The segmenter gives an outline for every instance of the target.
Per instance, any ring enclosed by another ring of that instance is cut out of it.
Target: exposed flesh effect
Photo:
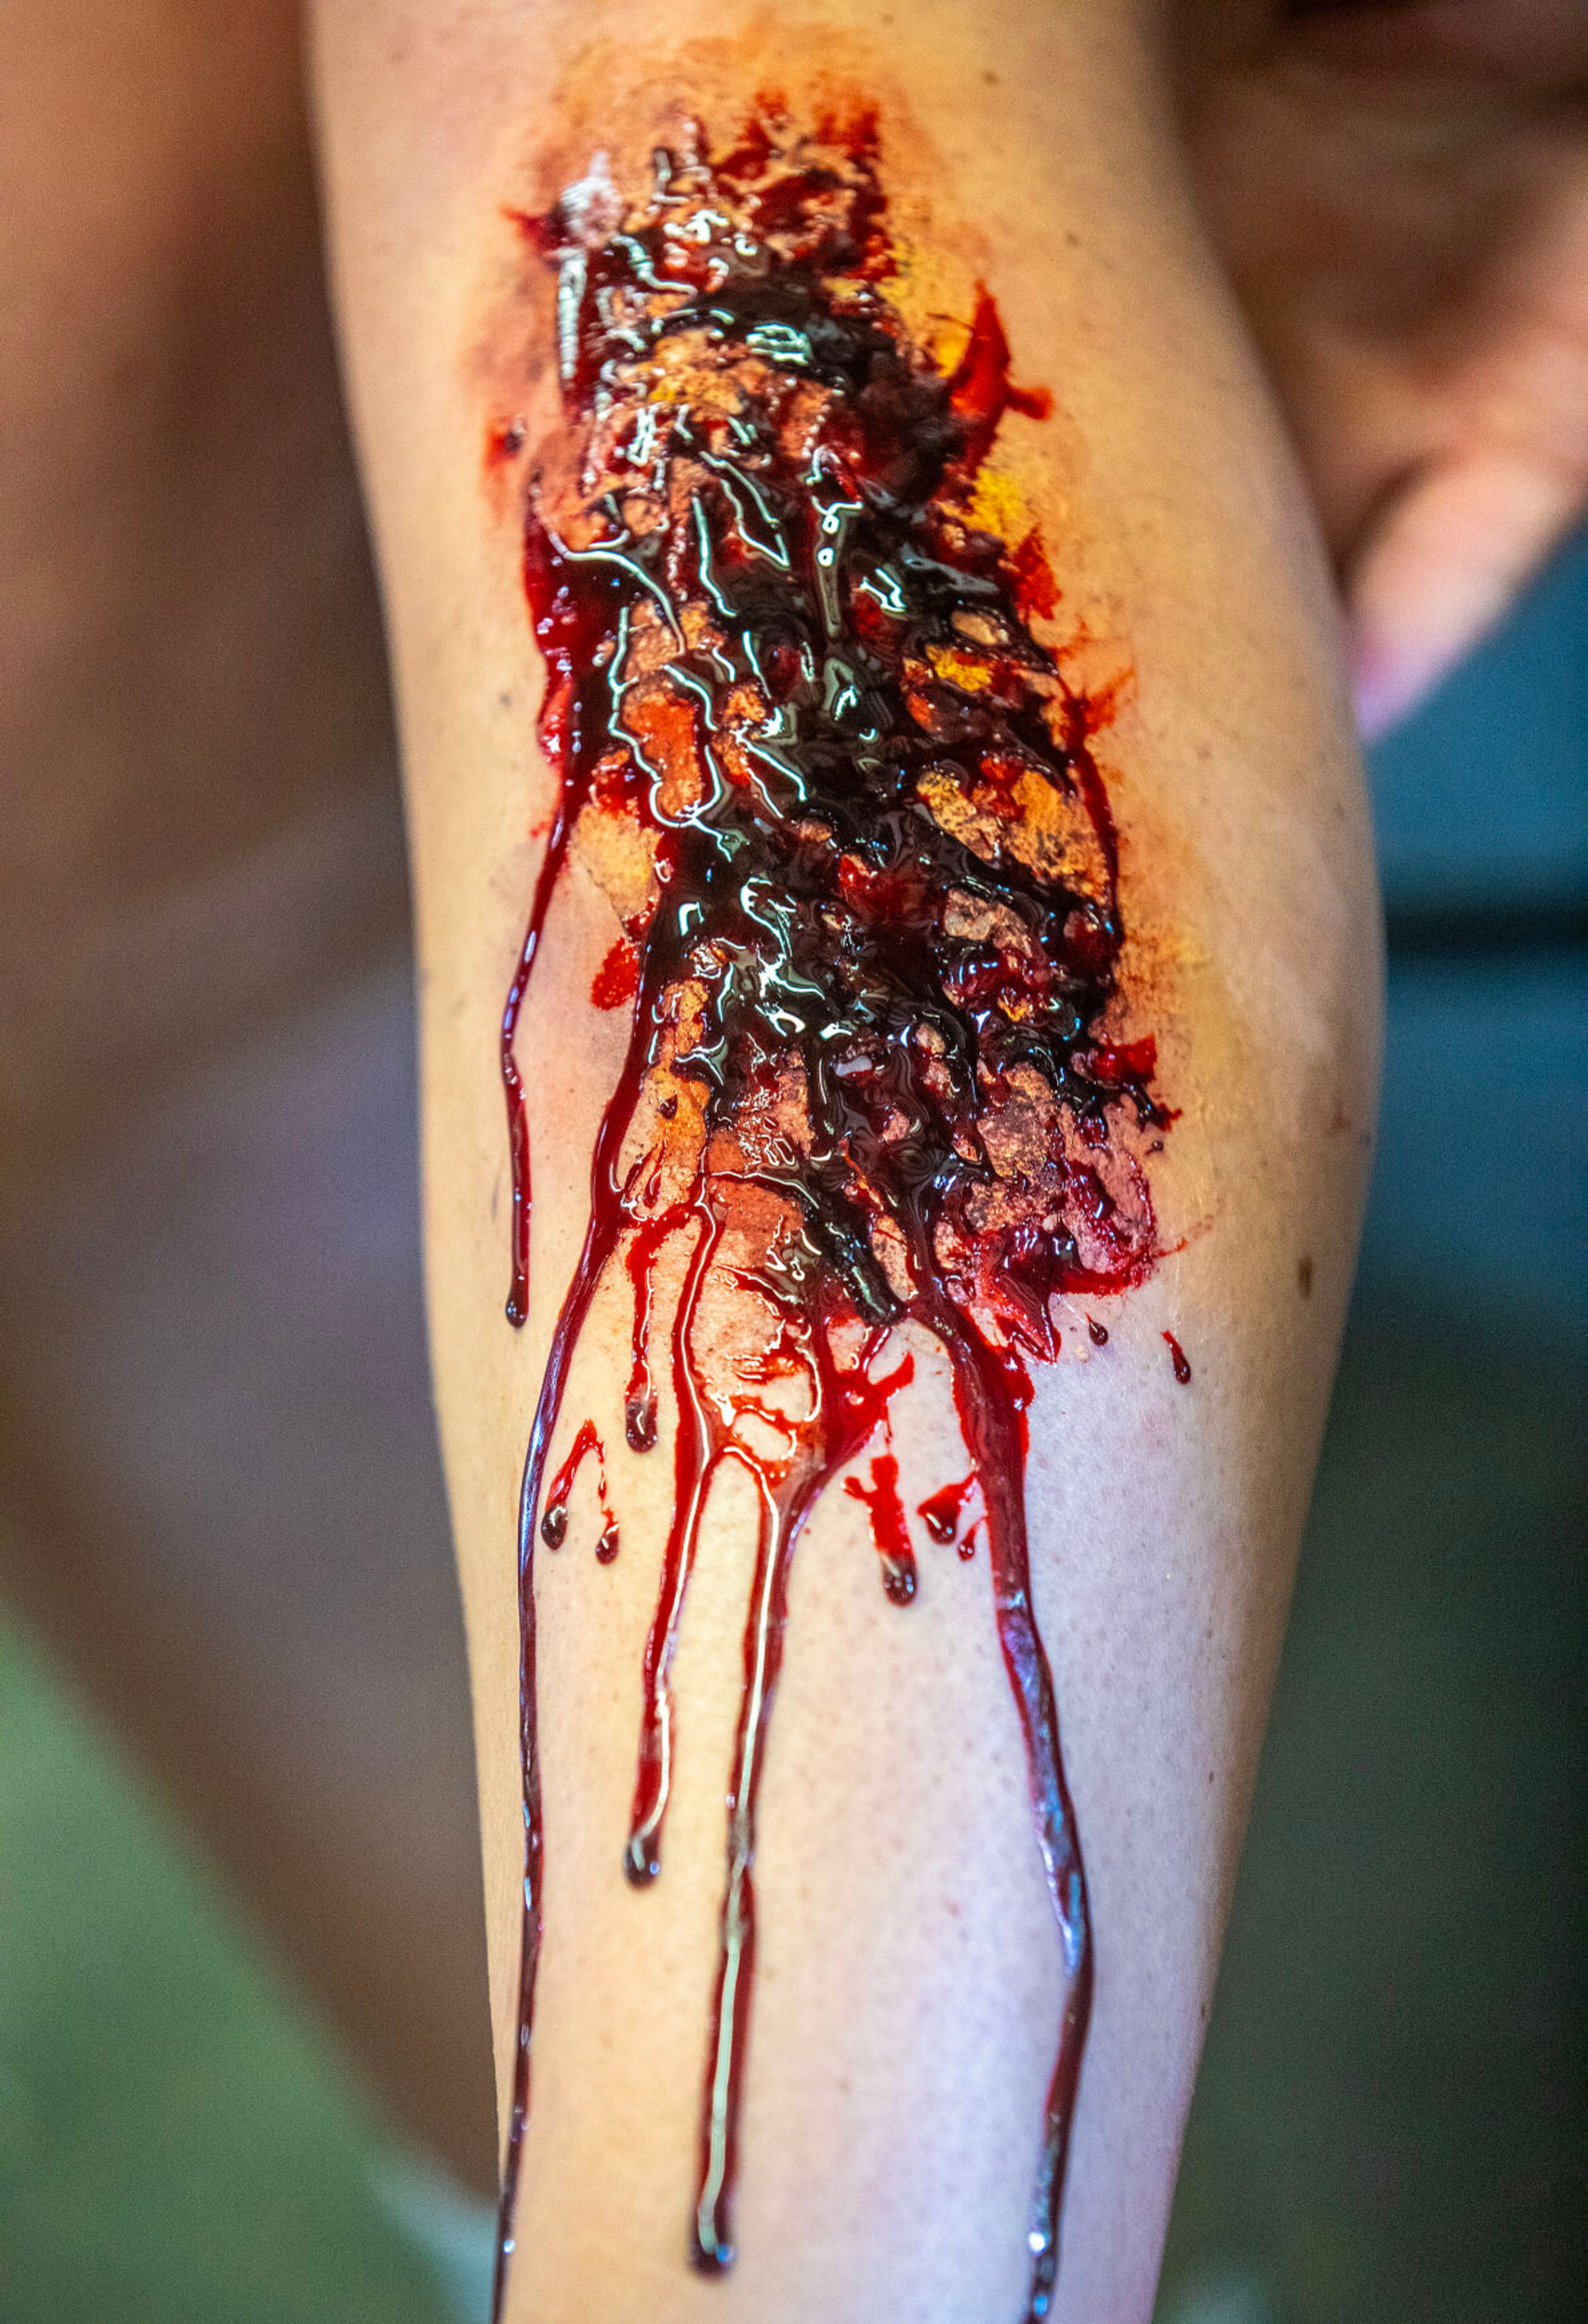
[[[595,1003],[632,1011],[627,1058],[598,1134],[587,1237],[557,1327],[525,1469],[521,1536],[526,1878],[521,2022],[497,2300],[503,2299],[524,2127],[543,1869],[534,1684],[534,1545],[562,1541],[575,1473],[589,1453],[600,1462],[604,1558],[617,1554],[600,1443],[586,1420],[541,1507],[548,1458],[582,1326],[609,1270],[625,1270],[634,1305],[624,1434],[636,1452],[658,1444],[658,1368],[675,1417],[673,1510],[644,1659],[639,1760],[624,1868],[641,1885],[659,1873],[672,1766],[671,1666],[711,1479],[730,1460],[752,1480],[762,1512],[728,1814],[719,1969],[706,2054],[693,2257],[726,2266],[755,1950],[754,1826],[796,1545],[812,1506],[840,1470],[868,1508],[888,1598],[908,1606],[918,1573],[887,1422],[914,1365],[900,1327],[924,1332],[947,1357],[970,1473],[921,1506],[927,1533],[970,1555],[984,1536],[999,1637],[1024,1737],[1036,1831],[1064,1956],[1066,1990],[1030,2212],[1029,2319],[1050,2312],[1069,2126],[1094,1976],[1085,1881],[1047,1658],[1031,1609],[1023,1490],[1031,1365],[1058,1352],[1054,1300],[1139,1284],[1159,1254],[1141,1156],[1170,1119],[1153,1094],[1153,1039],[1122,1039],[1115,832],[1091,743],[1095,715],[1038,633],[1057,591],[1037,533],[1008,540],[978,518],[977,483],[1008,410],[1041,417],[1046,400],[1013,388],[997,309],[983,290],[952,363],[915,337],[899,309],[875,126],[863,114],[801,134],[768,103],[718,157],[700,132],[655,155],[651,185],[626,198],[598,161],[546,217],[520,222],[555,273],[562,421],[527,462],[523,579],[549,677],[539,732],[561,789],[502,1032],[514,1168],[512,1320],[526,1312],[531,1155],[513,1038],[549,901],[576,848],[621,905],[624,931],[596,973]],[[522,431],[495,430],[492,456],[518,456]]]

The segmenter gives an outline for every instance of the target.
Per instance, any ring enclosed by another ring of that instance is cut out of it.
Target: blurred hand
[[[1370,738],[1406,714],[1502,613],[1588,501],[1588,0],[1176,0],[1184,119],[1199,194],[1297,438],[1343,582],[1359,713]]]

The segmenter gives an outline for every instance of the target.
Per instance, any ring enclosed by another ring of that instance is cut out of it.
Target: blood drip
[[[918,1583],[917,1567],[907,1520],[898,1488],[898,1462],[891,1451],[875,1456],[871,1464],[871,1480],[869,1485],[852,1476],[846,1482],[847,1492],[868,1507],[874,1544],[881,1558],[884,1591],[892,1603],[904,1606],[914,1600]]]
[[[646,908],[623,916],[633,971],[631,1045],[595,1146],[587,1233],[556,1329],[526,1458],[520,1529],[526,1898],[519,2035],[496,2293],[500,2313],[522,2153],[544,1868],[535,1702],[534,1521],[572,1363],[598,1285],[621,1263],[634,1296],[624,1434],[639,1452],[658,1442],[652,1338],[663,1336],[673,1414],[673,1508],[643,1660],[642,1726],[624,1871],[639,1886],[659,1876],[673,1758],[670,1674],[708,1490],[725,1461],[747,1471],[761,1510],[728,1812],[718,1970],[706,2050],[692,2255],[708,2271],[727,2266],[755,1950],[755,1817],[799,1538],[823,1489],[882,1434],[913,1360],[889,1352],[897,1331],[923,1333],[946,1357],[971,1475],[920,1508],[935,1538],[955,1540],[965,1500],[979,1493],[1002,1653],[1022,1728],[1034,1820],[1065,1963],[1065,1998],[1028,2232],[1029,2320],[1050,2313],[1069,2126],[1094,1980],[1085,1880],[1048,1662],[1031,1608],[1024,1498],[1030,1369],[1057,1354],[1056,1296],[1119,1292],[1145,1278],[1159,1252],[1140,1148],[1171,1119],[1152,1093],[1153,1042],[1117,1038],[1118,849],[1090,737],[1101,715],[1032,630],[1058,594],[1036,532],[1006,542],[979,519],[975,483],[1008,411],[1040,417],[1048,399],[1013,386],[998,309],[984,289],[951,368],[919,342],[886,293],[896,272],[871,118],[799,135],[769,102],[716,161],[701,132],[656,156],[649,191],[626,200],[599,164],[526,233],[555,272],[563,420],[528,484],[522,575],[548,678],[539,735],[560,789],[500,1032],[514,1189],[509,1316],[524,1319],[531,1204],[530,1148],[514,1037],[549,907],[586,815],[623,819],[650,852]],[[912,1595],[917,1570],[891,1447],[849,1489],[868,1506],[890,1597]],[[582,1455],[583,1429],[549,1495],[542,1531]]]
[[[973,1472],[961,1480],[946,1485],[919,1505],[918,1512],[932,1538],[944,1545],[953,1545],[960,1536],[960,1527],[965,1503],[979,1494],[980,1480]],[[962,1554],[969,1554],[965,1546],[968,1536],[960,1544]]]
[[[595,1548],[598,1562],[612,1563],[620,1546],[617,1522],[610,1504],[604,1450],[593,1421],[586,1419],[581,1425],[569,1452],[548,1489],[540,1526],[541,1538],[549,1548],[559,1548],[566,1537],[568,1506],[575,1480],[585,1460],[594,1452],[597,1465],[598,1489],[604,1526]]]

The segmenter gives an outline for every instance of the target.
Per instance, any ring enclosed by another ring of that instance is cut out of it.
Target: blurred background
[[[1588,1400],[1588,543],[1561,557],[1512,622],[1372,762],[1390,940],[1389,1044],[1380,1148],[1357,1295],[1168,2246],[1159,2324],[1563,2324],[1585,2313],[1579,2235],[1588,2196],[1584,2119],[1583,1417]],[[148,1367],[143,1334],[164,1317],[162,1401],[138,1424],[160,1458],[143,1519],[155,1547],[185,1522],[222,1545],[215,1567],[243,1669],[261,1548],[204,1502],[214,1441],[258,1481],[272,1532],[262,1566],[360,1716],[319,1746],[347,1767],[350,1806],[309,1795],[289,1830],[226,1744],[226,1711],[195,1700],[161,1730],[158,1795],[66,1682],[42,1640],[72,1589],[20,1560],[17,1595],[41,1612],[0,1626],[0,2310],[5,2324],[483,2324],[492,2255],[481,2113],[485,2059],[477,1927],[457,1904],[475,1877],[456,1811],[468,1777],[458,1636],[422,1370],[405,959],[390,932],[315,1036],[230,1106],[178,1109],[132,1167],[169,1208],[214,1182],[217,1137],[247,1149],[251,1242],[224,1207],[197,1205],[183,1244],[116,1287],[121,1337],[96,1334],[80,1385],[102,1397]],[[446,2165],[414,2163],[398,2124],[422,2103],[358,2038],[392,2003],[337,1965],[374,1952],[369,1932],[284,1924],[289,1871],[336,1846],[362,1790],[375,1805],[374,1936],[389,1882],[391,1977],[466,1995],[430,2036],[460,2066]],[[145,1694],[180,1642],[119,1635],[100,1655],[96,1702],[115,1718],[117,1677]],[[337,1507],[335,1438],[374,1415],[376,1496]],[[288,1654],[247,1682],[288,1745],[309,1720]],[[268,1230],[308,1207],[346,1217],[337,1274]],[[273,1268],[269,1331],[239,1339],[252,1266]],[[263,1380],[280,1332],[299,1350],[297,1404]],[[87,1278],[115,1264],[88,1222],[67,1240]],[[349,1551],[334,1576],[318,1553],[328,1526]],[[187,1268],[180,1331],[159,1304]],[[337,2030],[303,1998],[313,1974]]]

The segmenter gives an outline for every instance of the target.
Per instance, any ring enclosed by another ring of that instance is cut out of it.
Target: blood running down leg
[[[407,715],[427,994],[432,1290],[439,1373],[473,1634],[509,2129],[507,2315],[577,2315],[642,2298],[654,2314],[1144,2314],[1348,1255],[1371,1024],[1361,1010],[1371,923],[1318,597],[1276,452],[1150,143],[1149,66],[1098,10],[1025,60],[1090,97],[1062,151],[988,43],[993,12],[935,11],[929,54],[867,52],[842,11],[817,12],[827,70],[796,85],[765,24],[664,49],[587,51],[556,10],[450,32],[430,60],[449,102],[421,134],[411,47],[366,45],[381,11],[332,12],[324,51],[344,299]],[[512,983],[503,1038],[514,1137],[478,1065]],[[507,1480],[530,1433],[515,1575]],[[535,704],[546,779],[524,773]],[[1297,1294],[1303,1233],[1322,1298]],[[503,1261],[526,1328],[502,1322]]]

